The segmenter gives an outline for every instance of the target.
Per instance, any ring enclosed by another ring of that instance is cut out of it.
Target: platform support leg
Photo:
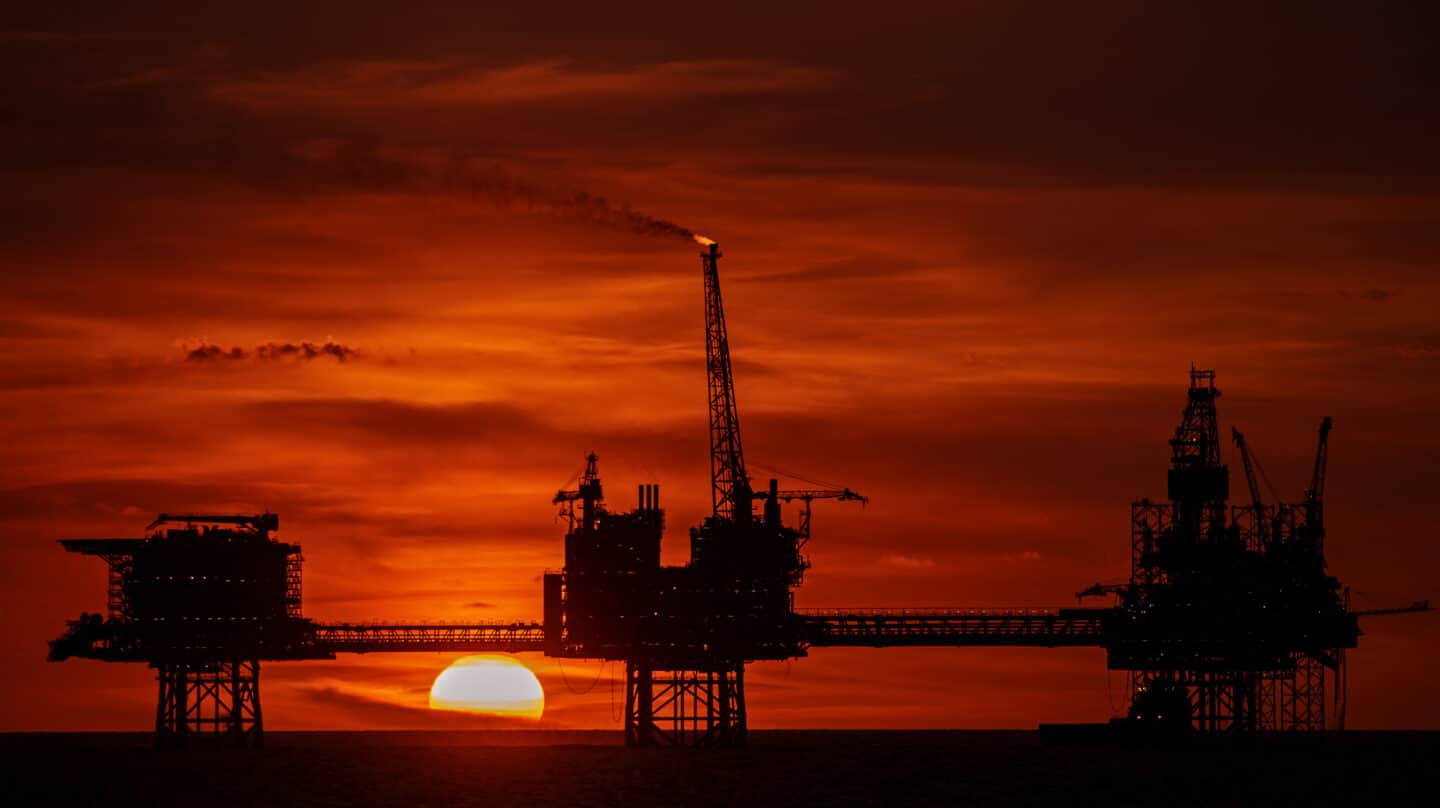
[[[216,739],[232,745],[258,747],[263,744],[263,720],[261,711],[258,660],[233,660],[220,662],[165,662],[156,664],[158,688],[156,719],[156,744],[161,747],[183,747],[202,738]]]
[[[744,663],[732,663],[705,670],[658,670],[642,663],[630,662],[627,666],[627,682],[625,738],[627,746],[728,746],[745,745],[747,738],[746,713],[744,694]]]

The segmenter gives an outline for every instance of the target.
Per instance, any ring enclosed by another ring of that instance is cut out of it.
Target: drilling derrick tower
[[[1168,495],[1174,506],[1174,518],[1180,535],[1191,541],[1216,538],[1224,529],[1226,502],[1229,488],[1228,467],[1220,461],[1220,439],[1215,401],[1220,392],[1214,386],[1215,372],[1192,369],[1186,409],[1170,443],[1172,449],[1171,468],[1168,473]]]
[[[1355,647],[1359,632],[1355,614],[1348,611],[1336,579],[1324,573],[1324,557],[1317,537],[1328,419],[1323,427],[1316,474],[1305,504],[1272,508],[1261,503],[1249,448],[1238,430],[1234,432],[1250,486],[1251,504],[1227,509],[1228,469],[1220,460],[1213,371],[1191,370],[1187,405],[1171,443],[1168,502],[1139,501],[1132,506],[1132,576],[1128,585],[1114,589],[1120,601],[1105,630],[1110,668],[1132,672],[1131,721],[1183,731],[1250,733],[1277,731],[1317,732],[1326,728],[1325,677],[1328,671],[1340,679],[1345,649]]]

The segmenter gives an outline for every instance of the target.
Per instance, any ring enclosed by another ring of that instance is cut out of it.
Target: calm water
[[[3,800],[6,804],[322,806],[447,804],[452,805],[866,805],[925,804],[1150,805],[1223,803],[1428,805],[1436,796],[1440,733],[1352,733],[1339,741],[1166,749],[1041,745],[1033,732],[753,732],[751,746],[736,750],[623,749],[618,733],[480,732],[269,733],[264,750],[202,749],[177,752],[155,752],[147,735],[0,735],[4,765]]]

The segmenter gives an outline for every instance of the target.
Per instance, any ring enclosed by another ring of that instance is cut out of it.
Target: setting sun
[[[544,690],[534,673],[516,659],[507,656],[480,655],[464,657],[454,662],[436,678],[430,692],[429,704],[431,709],[473,712],[538,720],[543,715],[545,704]]]

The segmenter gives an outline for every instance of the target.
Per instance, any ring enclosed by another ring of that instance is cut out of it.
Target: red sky
[[[1222,422],[1243,428],[1282,494],[1301,495],[1319,418],[1334,415],[1328,512],[1330,564],[1364,608],[1440,597],[1432,509],[1440,483],[1439,364],[1440,163],[1428,28],[1399,8],[1317,5],[1304,15],[1223,5],[1103,2],[1057,14],[1050,3],[960,3],[927,10],[829,5],[823,15],[770,6],[721,15],[688,7],[441,12],[413,3],[398,17],[353,2],[219,14],[192,3],[91,11],[42,6],[0,12],[0,521],[2,729],[145,729],[154,701],[152,674],[142,666],[44,662],[45,646],[78,611],[103,609],[103,565],[59,550],[59,536],[136,534],[160,510],[273,510],[306,553],[306,613],[319,619],[538,619],[541,569],[561,565],[563,529],[547,502],[593,448],[617,506],[628,507],[636,482],[659,482],[670,514],[666,561],[683,562],[685,531],[708,507],[700,266],[693,246],[598,225],[582,191],[718,238],[747,455],[758,462],[842,482],[872,497],[867,509],[819,504],[802,606],[1068,605],[1079,588],[1126,575],[1129,501],[1163,494],[1168,447],[1191,361],[1219,371]],[[795,663],[752,668],[751,714],[754,727],[1010,727],[1109,717],[1123,687],[1098,650],[821,650]],[[454,726],[422,708],[444,654],[266,665],[266,715],[274,729]],[[1351,665],[1350,726],[1440,728],[1431,686],[1440,671],[1440,621],[1422,615],[1370,621]],[[609,678],[595,667],[536,658],[555,726],[613,727]],[[258,345],[343,344],[354,356],[259,358]],[[186,359],[202,345],[243,349],[242,359]]]

